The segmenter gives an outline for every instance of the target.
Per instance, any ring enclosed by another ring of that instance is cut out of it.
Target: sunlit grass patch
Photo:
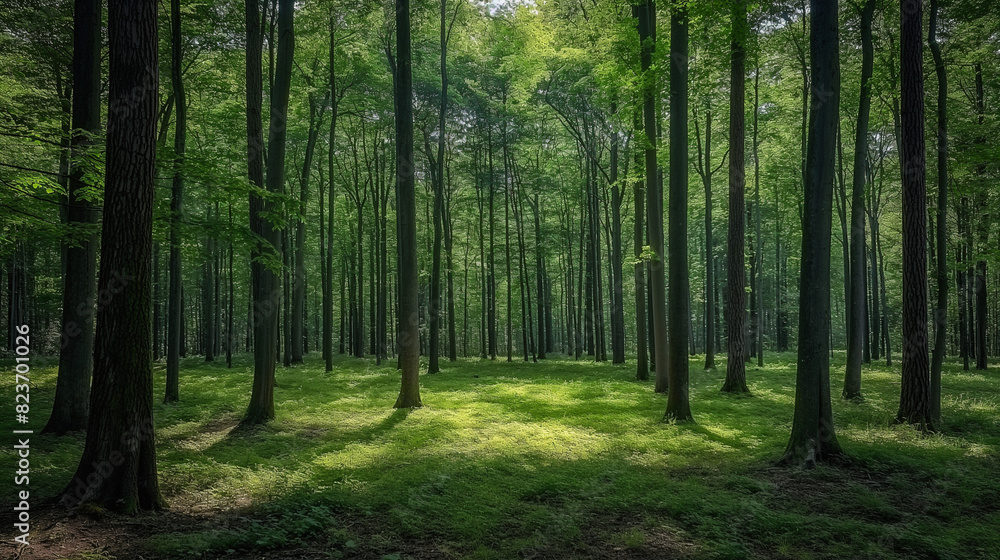
[[[453,558],[590,557],[618,551],[638,557],[757,558],[911,558],[920,549],[946,557],[955,546],[987,558],[999,548],[997,505],[1000,501],[998,379],[949,365],[945,375],[944,418],[937,433],[927,435],[893,421],[898,403],[899,368],[874,364],[863,371],[863,402],[841,400],[842,360],[831,365],[834,414],[839,439],[853,463],[807,471],[774,467],[787,441],[794,403],[795,355],[770,355],[763,369],[748,363],[749,396],[721,394],[725,357],[710,371],[701,370],[702,358],[691,360],[691,401],[696,423],[672,426],[661,422],[666,400],[647,382],[635,382],[633,367],[554,358],[535,364],[464,360],[444,362],[441,374],[421,376],[423,409],[392,410],[400,379],[392,363],[377,367],[369,360],[339,359],[328,374],[317,360],[276,372],[276,420],[250,431],[233,431],[247,403],[252,373],[246,355],[231,370],[193,358],[182,362],[181,403],[162,405],[163,366],[156,366],[155,409],[160,480],[165,496],[195,514],[226,519],[223,529],[168,531],[148,542],[149,558],[222,557],[230,551],[263,551],[314,544],[347,557],[415,556],[423,546]],[[54,495],[70,478],[82,447],[82,436],[36,438],[32,467],[39,494]],[[38,368],[32,402],[39,409],[50,406],[55,369]]]

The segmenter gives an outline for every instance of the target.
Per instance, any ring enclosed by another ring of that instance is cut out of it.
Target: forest
[[[1000,292],[1000,4],[983,0],[0,0],[0,384],[4,396],[1,503],[13,516],[0,547],[4,557],[52,559],[295,558],[1000,559]]]

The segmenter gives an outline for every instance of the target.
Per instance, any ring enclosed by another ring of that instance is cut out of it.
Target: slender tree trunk
[[[930,383],[927,318],[926,195],[922,44],[922,0],[903,0],[900,7],[901,29],[901,137],[900,141],[903,176],[903,314],[903,343],[901,395],[897,421],[915,424],[924,429],[934,429],[929,409]]]
[[[642,381],[648,380],[649,374],[648,352],[647,347],[648,336],[646,330],[646,288],[645,275],[646,263],[644,256],[645,211],[644,204],[646,196],[645,192],[644,177],[640,174],[633,186],[634,214],[633,249],[635,260],[634,270],[636,301],[635,305],[636,323],[636,338],[637,356],[636,379]],[[640,143],[640,136],[643,126],[641,117],[637,112],[634,123],[636,143]],[[636,169],[642,169],[643,161],[643,151],[637,148],[634,152]],[[637,7],[641,10],[645,7]]]
[[[847,365],[842,396],[846,399],[862,399],[861,376],[863,342],[867,335],[867,324],[864,311],[867,307],[865,251],[865,217],[864,194],[868,163],[868,128],[871,100],[871,81],[873,70],[874,55],[872,37],[872,22],[875,9],[875,0],[866,0],[861,9],[861,39],[863,55],[861,79],[861,89],[855,140],[852,182],[850,248],[850,287]]]
[[[759,49],[755,58],[754,87],[754,110],[752,122],[752,151],[754,162],[754,194],[755,236],[756,246],[754,254],[754,259],[756,271],[753,291],[756,300],[754,308],[756,316],[754,326],[756,334],[757,358],[758,367],[763,367],[764,330],[763,295],[763,253],[760,184],[759,133],[759,86],[760,78]]]
[[[931,368],[929,412],[932,422],[941,422],[941,379],[944,357],[946,350],[948,321],[947,317],[948,295],[947,226],[948,184],[947,98],[948,88],[947,74],[940,46],[937,39],[937,28],[939,13],[939,0],[931,0],[928,43],[934,59],[938,90],[937,95],[937,179],[938,186],[936,243],[937,249],[936,263],[937,305],[934,311],[935,339]]]
[[[670,118],[670,151],[669,242],[670,246],[669,349],[669,391],[664,419],[673,422],[687,422],[693,420],[689,402],[689,363],[688,350],[690,334],[690,311],[688,265],[688,85],[688,14],[685,3],[674,2],[671,13]]]
[[[153,379],[151,367],[151,258],[155,173],[156,118],[158,105],[157,46],[157,4],[151,0],[124,0],[109,4],[108,23],[109,51],[109,111],[107,133],[105,196],[102,229],[103,252],[97,286],[99,290],[116,295],[98,309],[95,332],[93,381],[86,441],[76,474],[61,496],[60,503],[70,508],[86,501],[127,514],[162,509],[166,505],[158,489],[153,421]]]
[[[800,315],[795,404],[791,436],[782,461],[791,464],[804,462],[807,467],[842,454],[835,434],[832,415],[829,373],[830,297],[830,262],[832,215],[832,197],[837,129],[839,125],[840,69],[839,64],[838,1],[812,0],[810,17],[812,29],[810,43],[813,83],[808,138],[800,283],[800,308],[811,310]]]
[[[726,314],[728,349],[727,354],[727,374],[721,391],[733,393],[744,393],[749,392],[746,382],[746,370],[744,356],[746,352],[745,303],[745,268],[744,259],[745,227],[745,167],[744,163],[745,141],[745,40],[748,30],[745,0],[735,0],[732,9],[731,80],[730,99],[729,176],[729,217],[727,267],[727,299]]]
[[[396,25],[397,53],[394,89],[396,132],[396,151],[397,230],[399,287],[398,306],[400,363],[402,371],[401,389],[393,408],[412,408],[422,406],[419,391],[419,317],[418,302],[419,284],[418,275],[414,163],[410,23],[410,0],[396,0]]]
[[[975,329],[976,333],[976,370],[987,370],[987,337],[986,333],[988,304],[986,287],[987,269],[987,263],[983,255],[987,250],[989,227],[989,209],[987,197],[986,172],[985,164],[980,163],[977,167],[977,173],[981,183],[976,194],[976,206],[978,214],[979,253],[980,257],[977,262],[974,284],[976,303]],[[978,117],[978,124],[982,127],[985,121],[984,86],[982,65],[979,61],[974,64],[976,91],[976,109]],[[985,143],[986,139],[981,137],[976,143]]]
[[[274,371],[278,346],[278,313],[281,303],[281,289],[278,274],[261,262],[262,256],[281,260],[280,231],[274,229],[267,217],[275,211],[273,203],[252,194],[250,204],[251,230],[262,238],[263,244],[254,248],[252,263],[255,316],[254,321],[254,377],[250,403],[241,424],[250,425],[265,423],[274,417]],[[274,84],[270,97],[270,124],[268,138],[266,188],[271,193],[281,193],[284,180],[284,170],[287,109],[294,52],[293,0],[278,0],[278,48]],[[263,170],[260,69],[260,34],[258,9],[255,0],[247,0],[247,36],[248,145],[251,183],[259,186],[265,183]]]
[[[668,344],[666,314],[663,241],[663,202],[657,179],[657,140],[655,100],[659,89],[651,78],[643,91],[643,106],[645,141],[645,184],[647,188],[647,234],[651,251],[650,259],[649,284],[651,293],[653,349],[654,353],[655,391],[661,393],[668,390]],[[637,5],[633,10],[638,18],[638,32],[641,44],[640,62],[643,73],[649,73],[656,44],[656,15],[654,1],[648,0],[645,5]]]
[[[173,94],[176,112],[174,146],[175,155],[171,194],[171,210],[168,305],[166,383],[164,402],[176,402],[179,398],[179,358],[182,353],[182,281],[180,237],[180,222],[183,216],[183,199],[184,177],[182,168],[186,145],[186,96],[182,79],[181,20],[179,0],[171,0],[172,21],[171,34],[172,68],[171,73]]]
[[[96,231],[97,213],[90,203],[80,196],[86,187],[86,169],[76,160],[93,144],[88,135],[80,133],[69,139],[73,156],[69,165],[68,195],[66,199],[66,222],[90,229],[78,245],[65,244],[65,269],[64,273],[59,367],[52,413],[42,433],[62,434],[87,428],[90,386],[93,368],[92,354],[94,345],[94,302],[96,274],[96,254],[99,241]],[[101,22],[101,2],[97,0],[75,0],[74,7],[72,129],[94,134],[99,133],[101,114],[100,80]]]

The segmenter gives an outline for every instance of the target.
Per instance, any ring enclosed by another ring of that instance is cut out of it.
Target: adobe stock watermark
[[[30,437],[22,437],[32,435],[34,430],[26,429],[29,420],[30,406],[30,327],[26,324],[15,327],[15,380],[14,409],[16,423],[25,429],[14,429],[13,433],[16,443],[13,447],[16,454],[16,469],[14,473],[14,483],[17,488],[16,498],[17,504],[13,509],[15,516],[14,528],[16,535],[13,541],[22,546],[29,546],[30,518],[30,457]]]

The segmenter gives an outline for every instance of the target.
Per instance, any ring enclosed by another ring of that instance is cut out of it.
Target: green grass
[[[726,361],[707,373],[692,359],[691,400],[696,424],[662,424],[665,397],[653,393],[651,384],[633,381],[633,367],[551,360],[536,364],[459,361],[435,376],[422,376],[423,409],[395,412],[391,407],[398,390],[397,371],[368,361],[340,359],[329,375],[315,358],[298,367],[277,369],[276,421],[251,433],[230,433],[249,399],[251,369],[245,358],[232,371],[194,359],[183,361],[180,404],[161,405],[163,367],[156,368],[156,433],[161,488],[174,509],[219,523],[163,528],[143,542],[145,558],[223,557],[256,551],[311,547],[335,558],[418,558],[428,554],[475,559],[633,557],[840,559],[887,558],[1000,559],[1000,383],[995,372],[965,372],[950,364],[945,375],[944,421],[939,434],[926,435],[892,423],[898,401],[899,369],[876,364],[863,372],[864,403],[834,402],[838,438],[853,461],[809,471],[774,467],[788,439],[794,394],[794,354],[769,355],[764,369],[747,368],[752,398],[719,394]],[[82,437],[34,437],[31,493],[51,497],[69,480],[82,447]],[[35,365],[32,394],[33,426],[42,426],[56,382],[54,368]],[[842,376],[843,356],[831,367],[835,395]],[[14,464],[10,448],[0,451],[3,465]],[[12,395],[11,376],[3,376],[3,394]]]

